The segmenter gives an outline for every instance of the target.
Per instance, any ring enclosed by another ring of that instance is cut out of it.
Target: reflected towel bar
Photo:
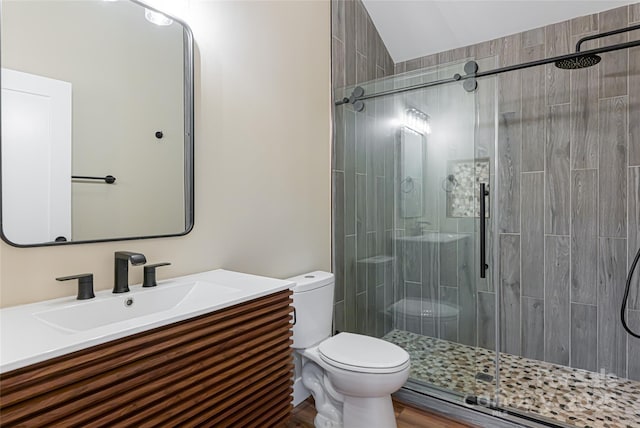
[[[108,175],[103,177],[87,176],[74,176],[70,177],[73,179],[94,180],[99,180],[103,181],[107,184],[113,184],[116,180],[115,176],[110,175]]]

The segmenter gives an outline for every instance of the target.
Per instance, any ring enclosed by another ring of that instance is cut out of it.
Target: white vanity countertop
[[[78,301],[74,296],[0,309],[0,373],[6,372],[113,340],[215,311],[284,290],[293,288],[293,282],[218,269],[162,281],[154,288],[143,288],[139,285],[131,286],[128,293],[114,294],[109,290],[97,292],[94,299]],[[124,302],[133,298],[133,304],[128,307]]]

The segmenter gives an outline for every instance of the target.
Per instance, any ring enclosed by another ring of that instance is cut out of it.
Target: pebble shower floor
[[[617,377],[525,358],[500,352],[500,380],[501,394],[500,401],[502,406],[516,409],[573,426],[588,428],[640,428],[640,382]],[[493,376],[496,353],[483,348],[473,347],[400,330],[393,330],[382,338],[403,347],[411,355],[411,366],[410,379],[467,395],[471,394],[481,397],[492,397],[496,391]]]

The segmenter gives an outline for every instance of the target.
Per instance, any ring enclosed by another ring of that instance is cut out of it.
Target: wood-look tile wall
[[[336,278],[334,328],[338,331],[347,331],[380,336],[386,331],[382,308],[393,299],[392,268],[390,264],[380,260],[376,263],[364,263],[367,258],[384,253],[385,236],[392,233],[394,221],[393,200],[393,140],[386,144],[376,129],[376,108],[369,106],[366,111],[357,115],[351,108],[335,108],[335,117],[333,154],[333,268]],[[394,64],[368,13],[360,0],[332,0],[332,83],[334,89],[358,84],[394,74]]]
[[[640,341],[625,334],[618,318],[627,269],[640,245],[640,47],[603,54],[599,66],[573,71],[560,70],[551,65],[502,74],[496,78],[498,87],[498,171],[500,186],[498,190],[500,261],[494,267],[500,274],[502,351],[594,371],[601,370],[640,380]],[[495,57],[498,67],[572,52],[578,39],[584,36],[640,23],[640,2],[632,5],[578,18],[471,46],[395,64],[396,74],[458,59]],[[478,345],[488,347],[495,345],[491,330],[495,324],[492,288],[478,287]],[[640,330],[640,274],[631,286],[629,323]],[[582,50],[640,38],[640,30],[584,43]],[[478,130],[490,128],[493,118],[482,116],[484,94],[492,90],[490,80],[481,80],[478,92],[480,119]],[[484,144],[494,136],[478,132],[476,144]]]

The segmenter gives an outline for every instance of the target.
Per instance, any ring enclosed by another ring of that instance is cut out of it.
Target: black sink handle
[[[69,280],[78,279],[78,289],[77,300],[85,300],[90,299],[95,297],[93,286],[93,273],[83,273],[69,276],[61,277],[56,278],[57,281],[65,281]]]
[[[165,262],[161,262],[163,263],[158,263],[144,266],[144,272],[143,287],[154,287],[157,285],[156,278],[156,269],[157,267],[170,265],[172,263]]]

